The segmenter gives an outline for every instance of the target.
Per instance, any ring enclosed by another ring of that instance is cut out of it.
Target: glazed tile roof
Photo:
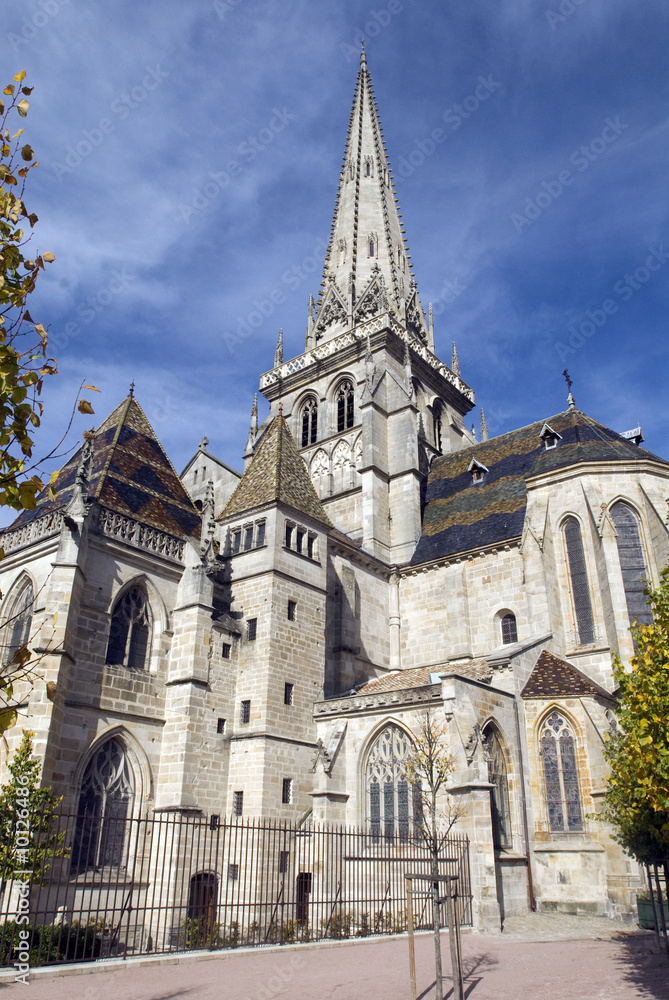
[[[432,677],[440,673],[454,674],[486,683],[492,678],[493,670],[484,660],[472,660],[465,663],[451,664],[407,669],[395,671],[369,681],[356,690],[356,695],[368,695],[383,692],[428,686],[433,683]]]
[[[103,506],[177,537],[200,537],[201,515],[192,502],[136,399],[128,396],[93,434],[88,497],[96,500]],[[81,453],[80,448],[60,471],[53,485],[57,498],[50,500],[47,488],[39,496],[35,510],[22,512],[8,530],[19,527],[48,512],[66,506],[71,497]]]
[[[411,562],[418,563],[502,542],[522,535],[527,499],[527,478],[579,463],[651,460],[662,462],[669,470],[669,464],[593,420],[578,410],[571,409],[555,416],[434,460],[428,479],[422,533]],[[547,449],[540,435],[545,423],[562,437],[555,448]],[[480,482],[474,483],[469,469],[473,459],[486,469]]]
[[[521,695],[525,699],[547,699],[559,697],[603,696],[612,701],[612,695],[595,682],[591,680],[572,665],[543,649]]]
[[[271,423],[257,449],[252,460],[230,498],[219,519],[247,513],[254,509],[279,502],[326,525],[332,525],[314,488],[305,464],[298,451],[284,416],[277,416]]]

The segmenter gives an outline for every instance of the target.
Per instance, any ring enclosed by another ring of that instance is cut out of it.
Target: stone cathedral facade
[[[570,396],[567,410],[496,438],[479,440],[464,425],[475,396],[461,375],[455,350],[450,366],[436,356],[431,312],[421,307],[364,53],[357,80],[320,294],[310,300],[304,354],[285,361],[280,338],[272,369],[259,377],[271,414],[259,428],[255,403],[241,474],[210,454],[206,438],[179,477],[134,397],[126,398],[59,473],[52,500],[46,493],[4,533],[0,580],[6,656],[26,642],[44,658],[24,716],[9,738],[15,747],[23,727],[33,729],[46,783],[65,796],[66,807],[134,817],[168,811],[339,822],[383,831],[413,822],[401,765],[421,713],[428,707],[445,726],[456,765],[449,793],[463,806],[457,829],[470,835],[475,924],[490,929],[535,901],[539,908],[613,914],[627,910],[639,880],[636,869],[597,820],[606,778],[601,744],[616,722],[611,655],[632,656],[631,620],[647,620],[642,581],[656,585],[669,556],[669,463],[640,448],[640,434],[619,435],[578,410]]]

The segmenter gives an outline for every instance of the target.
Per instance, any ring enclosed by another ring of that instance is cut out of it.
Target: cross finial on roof
[[[569,392],[568,393],[568,405],[569,409],[575,409],[575,401],[572,394],[571,389],[573,382],[570,377],[567,369],[563,370],[563,375],[567,384]]]
[[[133,380],[130,385],[129,396],[130,398],[134,398],[134,393],[135,385],[134,380]]]
[[[203,436],[199,443],[199,447],[204,450],[209,443],[209,439],[205,436]]]

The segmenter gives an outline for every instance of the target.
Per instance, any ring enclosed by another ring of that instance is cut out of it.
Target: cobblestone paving
[[[101,963],[94,971],[77,975],[41,976],[27,984],[0,986],[2,998],[25,997],[36,1000],[268,1000],[409,1000],[407,938],[399,937],[320,946],[229,952],[211,958],[158,961],[151,965]],[[506,921],[507,932],[497,936],[463,934],[466,1000],[669,1000],[669,961],[658,951],[653,934],[606,920],[540,914]],[[433,942],[428,934],[415,938],[419,1000],[433,1000]],[[447,936],[443,938],[445,973],[450,969]]]

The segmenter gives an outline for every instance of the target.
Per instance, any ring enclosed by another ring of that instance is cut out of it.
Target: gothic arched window
[[[577,769],[575,741],[569,724],[559,712],[553,710],[544,724],[541,737],[541,755],[543,764],[550,830],[557,833],[582,831],[583,821]]]
[[[575,517],[571,516],[566,519],[563,529],[571,588],[571,592],[578,644],[590,644],[595,641],[593,620],[585,558],[580,525]]]
[[[3,656],[3,661],[5,665],[11,664],[17,651],[26,646],[29,641],[33,615],[34,595],[32,584],[27,579],[20,587],[13,601],[4,626],[5,632],[5,646]]]
[[[518,641],[517,630],[517,623],[516,616],[510,612],[503,615],[501,619],[502,643],[505,644],[510,644]]]
[[[435,447],[440,454],[442,453],[442,409],[441,405],[438,401],[434,403],[432,410],[433,418],[433,435]]]
[[[616,532],[616,539],[630,624],[636,622],[650,624],[653,620],[650,608],[646,602],[644,591],[645,580],[647,573],[641,540],[638,519],[630,505],[622,501],[617,501],[609,510]]]
[[[150,623],[148,605],[144,591],[140,586],[134,586],[123,595],[117,603],[112,614],[111,625],[106,657],[106,662],[111,665],[121,665],[134,670],[142,670],[147,668],[149,649]]]
[[[336,397],[337,407],[337,431],[343,431],[349,429],[354,425],[354,391],[353,386],[350,380],[345,380],[339,387]]]
[[[123,744],[116,737],[112,737],[93,754],[84,771],[79,798],[77,821],[71,855],[73,872],[82,872],[92,868],[117,867],[124,863],[127,819],[131,812],[134,798],[134,779]]]
[[[418,786],[407,781],[405,770],[412,748],[412,742],[407,733],[397,725],[391,723],[385,727],[375,740],[368,757],[365,777],[368,817],[373,840],[377,842],[382,835],[389,840],[397,834],[402,841],[408,840],[410,832],[419,837],[422,818],[421,793]]]
[[[490,723],[483,729],[483,743],[485,755],[488,765],[488,781],[494,786],[491,790],[491,806],[493,829],[493,840],[495,849],[502,849],[511,847],[511,831],[508,784],[506,762],[500,739],[495,726]]]
[[[302,413],[302,436],[301,434],[302,447],[315,443],[317,439],[318,407],[317,400],[311,397],[303,404]]]

